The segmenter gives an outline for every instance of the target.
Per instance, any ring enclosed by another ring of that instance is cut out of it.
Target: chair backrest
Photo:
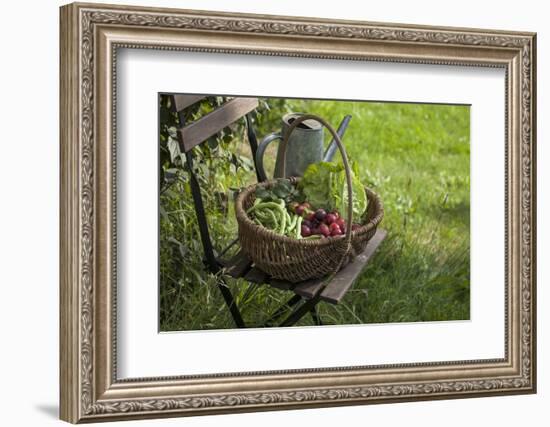
[[[194,172],[193,163],[192,149],[203,143],[211,137],[236,121],[244,117],[246,125],[248,139],[251,149],[254,166],[256,166],[255,159],[257,147],[257,139],[252,124],[251,112],[258,107],[258,99],[239,97],[231,99],[192,123],[185,123],[184,115],[185,109],[204,99],[206,95],[187,95],[171,94],[171,108],[178,113],[180,121],[180,127],[177,132],[180,150],[186,157],[187,169],[190,176],[190,185],[202,243],[204,249],[206,265],[214,273],[218,272],[221,266],[215,256],[209,233],[208,224],[204,208],[200,186]]]

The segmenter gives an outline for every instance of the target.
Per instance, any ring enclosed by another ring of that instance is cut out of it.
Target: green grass
[[[343,140],[349,157],[358,163],[362,182],[380,194],[385,207],[385,216],[381,226],[388,231],[388,236],[358,281],[339,305],[319,304],[319,311],[324,322],[331,324],[345,324],[432,321],[469,319],[470,310],[469,275],[470,185],[469,106],[322,101],[288,100],[286,110],[311,112],[320,115],[336,126],[348,112],[353,118]],[[188,217],[184,228],[182,220],[161,223],[161,330],[233,328],[233,323],[215,284],[216,278],[206,275],[197,261],[200,250],[198,235],[188,223],[195,218]],[[241,281],[229,281],[230,287],[235,293],[246,323],[259,324],[290,295],[267,286],[251,287]],[[210,219],[211,223],[223,220],[223,227],[217,227],[220,233],[213,237],[220,245],[236,234],[236,227],[231,209],[226,215]],[[180,235],[194,254],[162,253],[162,238],[171,235]],[[181,271],[195,263],[191,270],[187,270],[187,277],[167,277],[168,272]],[[307,315],[298,325],[312,325],[311,319]],[[190,198],[176,201],[172,198],[169,203],[191,203]],[[235,148],[243,153],[245,147],[240,141]],[[162,226],[170,226],[171,230],[162,230]],[[271,114],[284,113],[278,110]]]

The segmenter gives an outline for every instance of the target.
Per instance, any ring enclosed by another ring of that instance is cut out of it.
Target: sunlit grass
[[[358,281],[339,305],[319,304],[324,323],[342,324],[430,321],[468,319],[470,311],[469,275],[470,183],[469,108],[465,106],[292,100],[286,105],[289,110],[315,113],[325,118],[336,127],[346,113],[353,116],[344,140],[348,156],[359,165],[361,181],[379,194],[385,206],[385,216],[381,226],[388,231],[388,236]],[[215,284],[216,277],[206,275],[200,265],[201,248],[193,218],[180,218],[170,213],[170,221],[161,222],[161,331],[165,330],[233,328],[233,322]],[[260,286],[249,292],[247,283],[230,280],[229,285],[236,294],[245,320],[252,325],[262,323],[274,309],[290,296],[268,286]],[[220,215],[209,218],[214,240],[221,243],[236,235],[235,222],[231,210],[226,216]],[[192,250],[183,255],[163,240],[173,235],[179,235]],[[178,205],[191,203],[188,192],[179,199],[163,198],[160,205],[166,210],[178,210]],[[306,315],[299,325],[311,325],[311,319]],[[239,150],[244,151],[243,145],[239,142]]]

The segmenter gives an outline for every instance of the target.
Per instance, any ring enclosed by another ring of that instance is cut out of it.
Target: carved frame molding
[[[200,414],[474,396],[507,393],[534,393],[536,380],[535,309],[535,197],[535,34],[484,30],[429,27],[274,16],[250,15],[73,3],[61,8],[61,295],[61,419],[74,422]],[[174,378],[148,378],[120,382],[116,377],[116,257],[116,203],[114,134],[116,123],[116,50],[122,47],[305,57],[495,67],[505,67],[507,76],[506,221],[507,262],[505,359],[482,360],[370,367],[360,367],[214,375]],[[289,379],[299,386],[288,388]]]

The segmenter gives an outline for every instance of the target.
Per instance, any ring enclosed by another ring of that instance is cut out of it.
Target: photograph
[[[494,12],[430,17],[427,10],[398,18],[395,7],[377,19],[371,8],[344,8],[341,17],[316,3],[315,8],[242,9],[224,6],[224,11],[110,4],[75,3],[62,6],[54,20],[59,27],[58,85],[43,85],[59,94],[58,160],[36,159],[48,166],[59,162],[59,278],[57,332],[59,339],[59,418],[71,423],[100,422],[223,414],[368,405],[400,411],[400,402],[434,401],[537,393],[537,374],[537,182],[537,35],[534,22],[493,24]],[[35,214],[48,191],[33,192],[34,209],[16,208],[18,215]],[[29,239],[18,239],[28,250]]]
[[[158,98],[159,142],[159,328],[160,332],[294,326],[323,326],[409,322],[464,321],[470,318],[470,105],[268,97],[210,94],[160,93]]]

